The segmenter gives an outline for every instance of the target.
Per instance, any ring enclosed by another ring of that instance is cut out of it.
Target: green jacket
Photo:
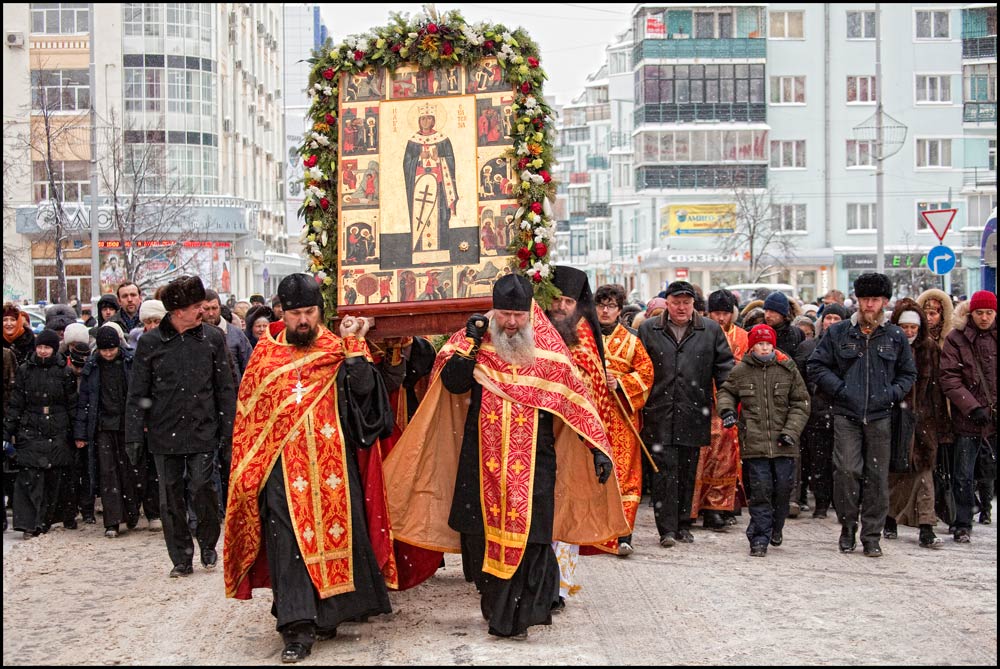
[[[742,458],[799,457],[797,445],[785,446],[778,442],[779,435],[784,434],[794,438],[796,445],[809,417],[810,406],[808,390],[793,360],[777,349],[774,362],[763,363],[748,352],[732,372],[718,393],[718,412],[720,416],[727,410],[735,410],[741,406],[739,427]]]

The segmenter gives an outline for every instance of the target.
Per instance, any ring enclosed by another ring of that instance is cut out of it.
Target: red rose
[[[531,251],[527,247],[523,247],[517,250],[516,255],[521,261],[526,262],[530,259]]]
[[[402,43],[392,44],[391,51],[394,53],[399,53],[402,47]]]
[[[544,125],[544,121],[543,119],[539,117],[535,117],[532,121],[532,122],[536,129],[541,129]]]
[[[539,63],[538,59],[534,57],[528,57],[527,60],[529,66],[533,68],[538,67]]]
[[[332,68],[328,68],[322,71],[322,77],[328,80],[332,80],[335,74],[334,70]]]
[[[518,170],[522,170],[526,168],[528,163],[528,158],[526,157],[522,157],[518,162]]]
[[[538,173],[543,179],[545,183],[549,183],[551,179],[551,177],[549,173],[545,170],[539,170]]]
[[[528,260],[524,260],[520,261],[519,266],[522,269],[527,269],[529,262]]]
[[[449,42],[444,42],[442,46],[442,51],[443,55],[447,56],[452,54],[454,50],[452,44]]]
[[[365,54],[364,52],[359,50],[355,50],[354,53],[354,58],[356,61],[360,61],[364,58]]]
[[[328,208],[330,204],[329,200],[326,198],[321,198],[320,201],[320,207],[324,210],[328,209]]]
[[[540,273],[536,271],[532,277],[532,279],[535,283],[539,283],[542,281],[542,277]]]
[[[437,25],[433,23],[429,23],[426,28],[427,32],[431,34],[436,34],[438,31],[438,27]]]
[[[329,125],[333,125],[336,121],[335,117],[331,114],[326,114],[325,117],[325,122]]]
[[[534,252],[535,256],[539,258],[543,258],[547,254],[548,250],[546,244],[542,242],[539,242],[534,244]]]
[[[526,81],[527,82],[523,82],[520,88],[521,92],[526,95],[530,93],[531,91],[531,83]]]
[[[311,155],[304,159],[303,163],[306,168],[311,168],[315,166],[318,162],[318,157],[315,155]]]
[[[493,40],[486,40],[483,44],[483,49],[486,50],[492,50],[495,48],[495,44]]]
[[[536,201],[531,204],[531,211],[536,214],[542,214],[542,204]]]

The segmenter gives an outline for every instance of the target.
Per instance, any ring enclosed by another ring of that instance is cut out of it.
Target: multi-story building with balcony
[[[270,292],[290,266],[268,271],[266,254],[287,252],[283,164],[282,65],[279,45],[283,35],[280,4],[222,3],[188,4],[164,3],[9,3],[4,6],[5,47],[4,51],[5,255],[10,244],[30,252],[30,268],[5,278],[4,297],[51,301],[55,295],[55,250],[50,233],[55,207],[69,235],[63,247],[69,294],[86,301],[109,288],[124,249],[110,213],[112,200],[145,206],[144,223],[173,207],[175,216],[147,237],[127,237],[125,245],[154,246],[185,242],[175,254],[153,263],[166,281],[172,267],[201,275],[207,286],[242,297],[254,292]],[[90,248],[91,168],[101,171],[97,189],[99,249]],[[103,285],[92,286],[91,257],[99,252]],[[30,168],[14,170],[9,184],[6,159],[21,156]],[[52,151],[41,150],[38,137],[52,139]],[[123,184],[116,186],[107,175],[118,175]]]
[[[875,80],[875,7],[869,4],[801,4],[722,5],[640,4],[633,10],[631,26],[609,45],[601,80],[607,80],[610,117],[608,155],[611,174],[610,257],[573,254],[573,263],[589,268],[594,280],[605,266],[607,276],[647,300],[674,279],[684,278],[708,290],[750,280],[793,284],[802,298],[812,300],[830,288],[848,290],[857,274],[875,267],[877,217],[874,127],[877,96],[884,95],[884,263],[901,295],[934,284],[963,295],[978,288],[978,234],[995,200],[995,6],[882,5],[881,82]],[[926,273],[926,252],[938,242],[920,212],[944,207],[958,210],[946,240],[959,254],[959,266],[943,279]],[[588,220],[574,191],[593,178],[577,149],[564,191],[570,205],[565,227],[574,239],[590,239]],[[599,144],[579,126],[580,118],[565,116],[561,148]],[[763,258],[753,273],[748,259],[752,252]],[[751,223],[764,224],[765,232],[748,235]],[[964,105],[956,97],[961,84]],[[583,105],[584,94],[570,107]]]

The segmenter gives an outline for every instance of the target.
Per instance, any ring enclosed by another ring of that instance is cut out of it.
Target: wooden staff
[[[629,414],[622,403],[615,390],[608,391],[614,398],[624,418],[624,422],[628,425],[639,444],[643,452],[648,459],[655,473],[659,473],[659,470],[650,453],[640,436],[636,428],[629,418]]]

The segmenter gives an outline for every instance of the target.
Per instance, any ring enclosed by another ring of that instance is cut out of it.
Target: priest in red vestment
[[[284,310],[283,320],[272,324],[254,350],[239,390],[225,531],[224,573],[227,598],[250,599],[253,587],[271,587],[274,593],[273,613],[284,642],[282,662],[298,662],[308,656],[315,640],[334,636],[340,622],[391,611],[386,585],[368,535],[364,496],[355,452],[390,434],[393,424],[383,381],[374,368],[364,339],[368,321],[345,316],[340,324],[340,338],[321,325],[321,293],[313,277],[295,273],[282,281],[277,291]]]

